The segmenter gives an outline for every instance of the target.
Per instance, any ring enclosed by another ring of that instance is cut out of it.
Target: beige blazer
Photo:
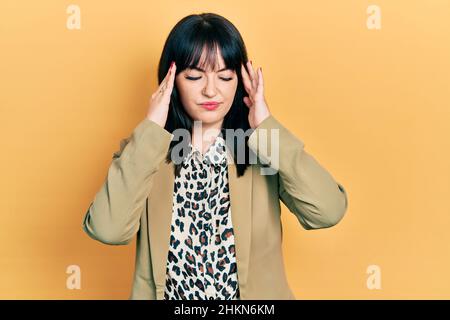
[[[282,233],[280,199],[305,229],[328,228],[338,223],[345,214],[348,204],[346,191],[315,159],[304,150],[304,143],[285,128],[271,114],[249,135],[248,146],[258,157],[258,163],[250,165],[243,176],[237,178],[236,165],[232,162],[228,162],[230,201],[235,240],[238,275],[241,299],[296,299],[287,282],[282,251]],[[169,246],[174,181],[173,164],[166,164],[165,159],[173,135],[151,120],[146,118],[137,125],[131,136],[121,141],[120,150],[115,152],[105,180],[83,218],[83,230],[92,238],[109,245],[126,245],[137,235],[135,269],[130,299],[164,299],[166,265]],[[271,135],[269,130],[266,143],[261,137],[259,144],[258,139],[260,129],[279,129],[279,162],[273,166],[279,170],[273,175],[262,174],[262,159],[270,159]]]

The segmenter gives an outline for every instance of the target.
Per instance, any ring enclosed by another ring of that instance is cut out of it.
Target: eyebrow
[[[189,68],[195,70],[199,71],[204,72],[206,71],[198,67],[194,66],[193,66]],[[229,69],[231,69],[226,67],[224,68],[223,68],[217,71],[218,72],[224,71]]]

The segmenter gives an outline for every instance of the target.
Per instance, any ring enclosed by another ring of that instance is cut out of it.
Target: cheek
[[[176,82],[178,91],[180,94],[181,99],[184,101],[188,101],[193,99],[194,98],[193,96],[196,89],[195,88],[192,84],[185,81],[178,81]]]
[[[224,89],[224,94],[228,100],[233,100],[237,89],[237,85],[238,85],[237,81],[229,85],[227,85]]]

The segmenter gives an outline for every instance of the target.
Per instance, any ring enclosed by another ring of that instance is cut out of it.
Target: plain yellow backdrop
[[[134,264],[135,240],[129,246],[107,246],[90,239],[81,229],[82,218],[105,178],[113,153],[145,115],[150,97],[157,86],[156,69],[164,42],[171,28],[183,17],[191,13],[214,12],[223,15],[235,24],[242,34],[254,67],[263,66],[266,99],[273,115],[305,143],[305,148],[343,184],[349,194],[349,207],[346,217],[333,229],[305,231],[289,211],[283,206],[283,245],[288,279],[298,299],[335,299],[450,298],[450,19],[450,2],[446,0],[399,1],[282,1],[198,1],[42,1],[2,0],[0,7],[0,118],[1,164],[0,195],[0,299],[127,299],[130,291]],[[81,8],[81,30],[68,30],[66,8],[73,3]],[[67,269],[71,264],[81,267],[81,290],[66,289]],[[381,8],[381,30],[369,30],[366,25],[368,6],[373,4]],[[369,290],[367,268],[375,264],[381,269],[381,289]]]

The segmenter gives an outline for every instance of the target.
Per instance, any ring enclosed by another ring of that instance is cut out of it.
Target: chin
[[[205,111],[196,115],[193,119],[197,121],[201,121],[203,123],[201,124],[206,124],[215,123],[224,119],[224,115],[221,112],[217,111]]]
[[[201,121],[206,124],[213,123],[220,121],[223,117],[221,117],[221,115],[215,112],[208,111],[208,113],[206,114],[199,115],[196,119],[199,121]]]

